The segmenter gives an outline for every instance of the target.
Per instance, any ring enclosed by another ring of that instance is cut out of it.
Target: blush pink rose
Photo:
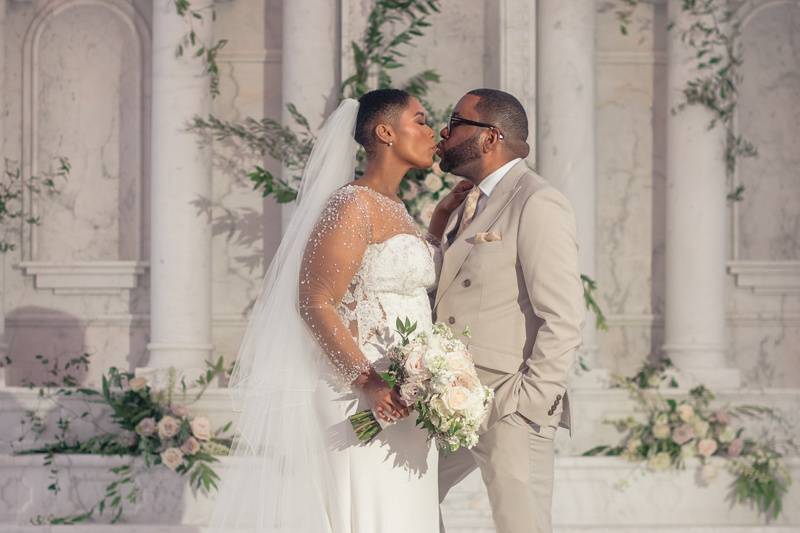
[[[683,445],[691,440],[695,437],[694,430],[689,424],[683,424],[679,426],[673,431],[672,436],[673,441],[679,445]]]
[[[206,441],[210,439],[211,435],[210,422],[207,418],[203,417],[197,417],[192,420],[190,425],[192,433],[198,440],[202,441]]]
[[[141,420],[137,425],[135,429],[136,433],[143,436],[149,436],[155,433],[156,429],[156,422],[152,417],[148,417]]]
[[[200,449],[200,444],[198,440],[194,437],[190,436],[184,442],[181,446],[181,451],[186,455],[193,455],[197,453]]]
[[[718,442],[714,439],[703,439],[698,442],[698,453],[706,457],[710,457],[712,455],[716,452],[718,448]]]

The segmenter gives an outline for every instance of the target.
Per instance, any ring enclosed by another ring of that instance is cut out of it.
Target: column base
[[[213,345],[197,343],[172,343],[157,342],[148,344],[147,349],[150,355],[147,365],[136,368],[135,373],[137,377],[141,376],[147,378],[151,387],[161,389],[169,387],[171,379],[179,387],[182,379],[188,388],[195,387],[196,380],[205,373],[207,369],[206,362],[210,360],[210,356],[213,350]]]
[[[134,372],[136,377],[141,377],[146,378],[151,389],[158,390],[164,390],[173,385],[176,391],[181,390],[181,381],[185,382],[187,389],[192,389],[199,386],[196,383],[197,379],[205,374],[205,369],[196,367],[183,368],[167,367],[137,367]]]

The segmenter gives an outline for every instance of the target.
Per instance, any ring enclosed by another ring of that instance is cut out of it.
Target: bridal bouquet
[[[434,439],[439,449],[453,452],[462,447],[472,448],[478,441],[478,429],[486,414],[494,392],[480,383],[472,359],[465,346],[446,325],[440,323],[434,324],[431,334],[418,333],[412,337],[417,325],[397,318],[396,326],[402,341],[390,349],[390,369],[380,376],[392,387],[398,387],[401,398],[409,406],[413,406],[418,413],[417,425],[427,430],[430,438]],[[350,417],[357,436],[363,442],[370,442],[383,428],[371,410],[363,410]]]

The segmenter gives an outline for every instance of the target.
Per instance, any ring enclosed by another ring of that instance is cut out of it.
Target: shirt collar
[[[487,176],[479,183],[479,187],[484,195],[488,197],[490,196],[493,190],[510,169],[519,162],[522,158],[515,158],[502,166]]]

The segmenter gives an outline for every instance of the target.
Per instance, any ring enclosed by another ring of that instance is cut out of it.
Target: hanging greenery
[[[176,57],[181,57],[188,48],[194,49],[193,58],[202,58],[205,66],[204,73],[209,75],[209,89],[213,98],[219,95],[219,68],[217,62],[217,56],[220,50],[227,44],[227,40],[223,39],[215,42],[205,43],[199,40],[194,25],[196,21],[203,23],[210,23],[217,19],[213,3],[203,8],[193,8],[189,0],[168,0],[173,3],[177,14],[185,19],[188,29],[176,47],[175,53]],[[210,17],[210,21],[204,21],[204,17]]]
[[[713,117],[709,124],[709,129],[719,126],[724,128],[726,138],[725,159],[728,181],[732,184],[738,158],[758,156],[755,144],[736,132],[734,121],[738,104],[738,89],[742,80],[740,69],[743,63],[741,40],[742,7],[747,3],[743,0],[681,0],[681,8],[691,22],[686,26],[676,27],[674,21],[669,22],[667,30],[680,32],[681,41],[695,52],[694,65],[697,76],[688,81],[683,90],[683,99],[671,112],[676,113],[691,105],[700,105],[711,111]],[[626,36],[635,12],[643,0],[618,0],[616,13],[621,33]],[[727,195],[730,202],[743,200],[744,187],[740,186]]]

